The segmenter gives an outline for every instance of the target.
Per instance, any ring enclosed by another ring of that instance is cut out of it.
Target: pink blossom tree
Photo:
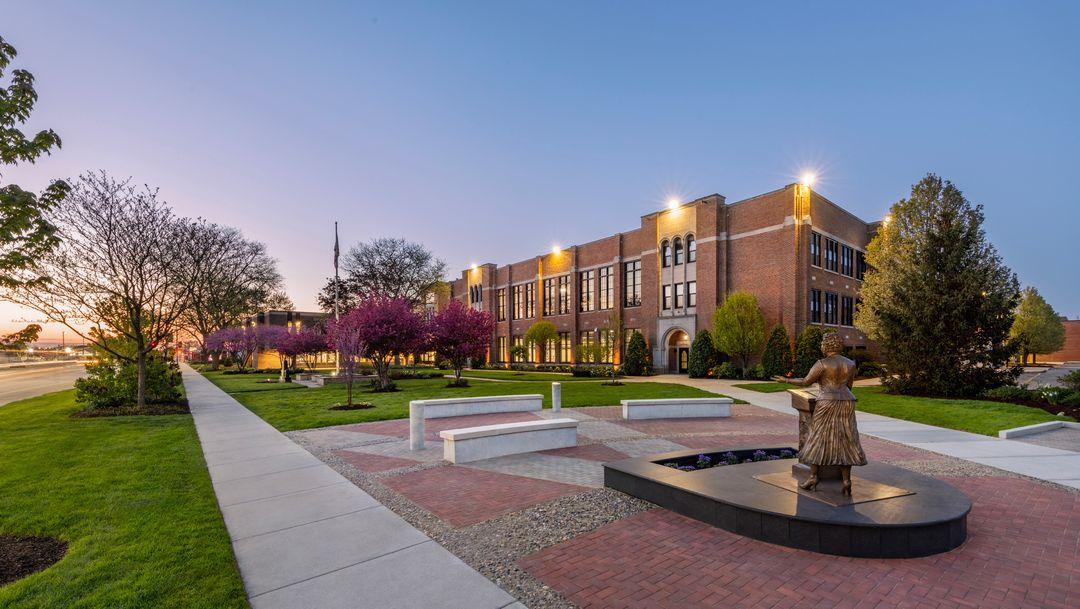
[[[343,315],[339,320],[330,320],[328,327],[328,344],[338,352],[340,371],[345,377],[345,381],[347,392],[347,405],[352,407],[353,384],[357,367],[367,349],[361,330],[361,317],[357,308]]]
[[[239,370],[244,370],[250,358],[259,347],[257,331],[253,328],[241,327],[227,327],[212,333],[206,339],[207,348],[216,354],[218,359],[227,356],[234,360]]]
[[[407,355],[423,341],[426,334],[426,324],[423,316],[413,310],[408,300],[401,298],[374,297],[362,301],[349,315],[355,315],[359,338],[366,348],[366,355],[372,362],[379,380],[378,391],[393,391],[393,385],[390,381],[390,365],[394,357]]]
[[[303,360],[304,368],[310,371],[315,368],[318,354],[330,350],[328,337],[324,331],[320,328],[314,327],[308,327],[293,333],[293,340],[296,344],[294,348],[298,357]]]
[[[431,345],[437,354],[450,362],[454,369],[455,377],[453,385],[462,385],[461,372],[470,359],[481,360],[486,357],[496,323],[490,313],[473,309],[458,300],[451,300],[446,307],[434,315],[431,325]]]

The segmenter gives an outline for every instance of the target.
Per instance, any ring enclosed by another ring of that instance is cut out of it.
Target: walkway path
[[[256,609],[317,607],[321,609],[364,608],[526,609],[515,599],[244,407],[185,364],[183,371],[184,383],[220,509],[224,517],[251,606]]]
[[[1013,440],[1005,440],[862,412],[857,412],[859,432],[898,443],[998,468],[1004,470],[1080,489],[1080,452],[1061,449]],[[793,415],[787,392],[761,393],[733,386],[746,382],[711,379],[692,379],[679,375],[659,375],[640,380],[677,383],[694,387],[744,400],[754,405]]]

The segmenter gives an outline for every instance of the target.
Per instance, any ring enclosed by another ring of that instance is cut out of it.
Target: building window
[[[501,362],[506,362],[508,359],[507,337],[503,336],[496,337],[496,361]]]
[[[674,259],[674,265],[678,265],[683,263],[683,246],[681,238],[675,237],[673,241]]]
[[[558,334],[559,352],[560,363],[568,363],[572,362],[572,351],[573,345],[571,341],[569,332],[561,332]]]
[[[685,287],[683,283],[675,283],[674,286],[674,308],[677,309],[683,308],[684,296],[684,291]]]
[[[513,319],[528,319],[535,316],[536,288],[535,283],[517,285],[512,287],[513,305]]]
[[[839,244],[834,240],[826,237],[825,246],[825,266],[826,270],[836,272],[838,269],[838,256]]]
[[[558,345],[557,341],[553,339],[548,341],[545,345],[544,350],[544,363],[556,363],[557,359]]]
[[[812,231],[810,241],[810,254],[811,264],[814,266],[821,267],[821,234]]]
[[[614,347],[614,331],[609,329],[604,329],[599,332],[599,347],[601,354],[600,358],[603,363],[613,363]]]
[[[522,336],[513,336],[512,340],[513,347],[524,346],[524,340]],[[513,357],[513,361],[519,363],[525,361],[520,354],[515,354]],[[528,356],[526,353],[526,359]]]
[[[696,281],[688,281],[687,284],[687,307],[696,307]]]
[[[696,241],[693,235],[688,235],[686,238],[687,262],[689,263],[696,262]]]
[[[825,294],[825,324],[836,325],[838,322],[838,297],[837,293],[827,292]]]
[[[543,286],[543,312],[544,316],[555,315],[559,304],[559,284],[562,278],[552,278],[544,279]]]
[[[668,241],[665,240],[661,242],[660,254],[661,252],[661,267],[667,267],[671,266],[671,249]]]
[[[843,275],[850,277],[854,275],[854,250],[849,246],[843,244],[841,251],[840,268]]]
[[[853,326],[854,300],[852,296],[843,296],[841,299],[841,318],[840,323],[844,326]]]
[[[593,363],[592,358],[592,348],[595,343],[594,337],[592,333],[587,331],[581,333],[579,337],[578,363]]]
[[[860,251],[856,251],[856,272],[855,277],[859,280],[863,280],[867,267],[864,253]]]
[[[812,323],[821,323],[822,319],[821,314],[821,291],[818,289],[811,289],[809,299],[809,321]]]
[[[641,260],[624,263],[624,306],[629,307],[641,306]]]
[[[599,309],[604,310],[611,309],[614,304],[614,279],[612,266],[607,266],[599,269]]]
[[[662,289],[662,309],[667,310],[671,309],[671,305],[672,285],[664,285]]]
[[[563,275],[558,278],[558,314],[563,315],[571,313],[571,275]]]
[[[596,271],[594,270],[580,272],[579,288],[580,292],[580,311],[585,312],[593,311],[595,308],[595,295],[594,297]]]
[[[506,288],[502,288],[497,290],[496,302],[497,318],[498,321],[506,321]]]

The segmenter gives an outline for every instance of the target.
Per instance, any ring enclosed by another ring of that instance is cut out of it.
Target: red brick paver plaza
[[[540,453],[545,454],[575,458],[601,462],[606,462],[626,459],[627,455],[613,448],[597,443],[599,444],[585,444],[571,447],[539,451]]]
[[[447,466],[413,472],[383,480],[384,484],[455,527],[462,527],[492,519],[542,503],[587,490],[585,487],[457,466]]]
[[[920,559],[888,560],[837,557],[791,549],[745,538],[661,509],[624,519],[522,559],[520,566],[582,608],[828,607],[929,608],[1035,607],[1072,609],[1080,606],[1080,495],[1055,490],[1021,478],[948,478],[972,498],[975,506],[969,520],[969,539],[959,550]]]

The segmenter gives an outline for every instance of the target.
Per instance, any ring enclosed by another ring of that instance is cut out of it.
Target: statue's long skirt
[[[837,400],[819,399],[814,410],[809,433],[798,460],[804,464],[845,466],[866,465],[867,461],[859,440],[854,406],[855,402],[851,400]]]

